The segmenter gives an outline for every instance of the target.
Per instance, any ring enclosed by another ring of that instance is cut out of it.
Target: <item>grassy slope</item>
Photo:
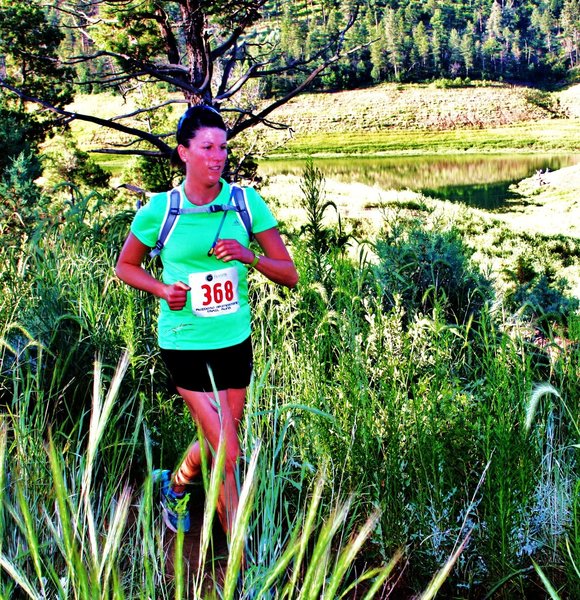
[[[524,87],[501,84],[444,89],[424,84],[407,85],[385,84],[371,88],[344,92],[300,95],[276,110],[270,117],[273,121],[287,124],[292,130],[291,140],[282,148],[278,145],[289,138],[288,132],[262,128],[260,132],[267,147],[266,154],[272,156],[277,154],[396,153],[419,153],[471,151],[547,151],[551,150],[580,151],[580,84],[559,92],[548,94]],[[95,113],[102,117],[131,113],[138,105],[130,98],[104,94],[92,96],[79,96],[70,108],[79,112]],[[129,141],[118,134],[81,121],[74,121],[72,128],[81,146],[86,149],[93,149],[114,141]],[[178,104],[174,109],[175,120],[183,108]],[[139,123],[130,118],[122,121],[130,125]]]
[[[274,113],[274,119],[292,127],[292,137],[283,147],[269,154],[305,154],[370,153],[374,154],[397,153],[423,153],[469,151],[580,151],[580,111],[575,106],[580,103],[580,84],[558,93],[546,94],[523,87],[498,84],[479,87],[475,86],[453,89],[439,89],[432,85],[404,85],[386,84],[369,89],[335,93],[303,95],[294,99]],[[273,143],[280,143],[288,134],[264,131],[265,138]]]

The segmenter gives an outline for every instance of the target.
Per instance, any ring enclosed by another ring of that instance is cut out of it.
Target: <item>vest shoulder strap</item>
[[[231,183],[230,204],[225,204],[206,206],[192,207],[184,207],[181,191],[179,187],[173,188],[167,195],[167,207],[159,233],[157,242],[149,254],[151,258],[157,257],[165,246],[177,223],[178,217],[182,214],[189,214],[210,213],[231,211],[235,211],[240,219],[248,234],[250,241],[253,240],[252,225],[252,217],[247,205],[246,194],[244,188]]]
[[[149,254],[150,257],[153,258],[160,254],[175,227],[181,208],[182,200],[182,196],[179,188],[173,188],[168,194],[166,211],[164,217],[159,233],[157,242]]]
[[[238,216],[245,228],[251,242],[254,238],[252,230],[252,216],[249,210],[247,202],[245,189],[235,184],[231,184],[231,196],[230,200],[235,207],[238,213]]]

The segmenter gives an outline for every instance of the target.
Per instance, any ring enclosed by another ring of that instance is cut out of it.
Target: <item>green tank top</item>
[[[224,212],[184,214],[179,216],[172,234],[160,255],[163,267],[161,280],[168,285],[181,281],[191,286],[185,307],[179,311],[171,311],[166,301],[161,300],[158,318],[158,340],[161,348],[191,350],[224,348],[243,342],[251,333],[251,315],[248,299],[247,266],[237,261],[225,263],[208,254]],[[145,246],[153,247],[157,241],[167,206],[167,192],[154,195],[136,214],[130,230]],[[252,232],[256,234],[277,226],[277,221],[259,194],[251,188],[246,188],[247,207],[252,219]],[[247,232],[237,213],[228,210],[220,234],[221,239],[236,239],[246,247],[250,244]],[[222,191],[211,204],[229,204],[230,185],[222,179]],[[180,189],[184,195],[183,184]]]

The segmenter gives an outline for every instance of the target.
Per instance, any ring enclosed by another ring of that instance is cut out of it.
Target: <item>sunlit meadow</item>
[[[197,565],[184,561],[185,536],[177,534],[169,549],[150,472],[157,467],[172,468],[197,432],[170,386],[155,343],[155,301],[119,283],[113,275],[114,260],[129,226],[131,211],[102,214],[95,196],[80,198],[61,221],[44,220],[38,229],[16,233],[2,246],[0,320],[1,367],[0,490],[0,597],[5,598],[411,598],[526,598],[540,590],[554,598],[578,598],[580,555],[578,459],[579,430],[580,320],[562,290],[555,314],[538,304],[541,287],[519,289],[527,282],[521,273],[509,295],[481,271],[451,226],[424,223],[415,206],[393,223],[386,217],[381,233],[365,241],[336,218],[336,207],[325,199],[323,177],[309,166],[301,182],[303,227],[282,223],[302,278],[294,292],[280,290],[253,273],[255,371],[242,427],[243,460],[240,465],[241,506],[227,556],[217,556],[211,535],[219,468],[205,474],[206,503]],[[459,220],[466,232],[474,223]]]

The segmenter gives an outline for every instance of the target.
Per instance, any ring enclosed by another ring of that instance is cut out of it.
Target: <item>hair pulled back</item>
[[[177,126],[176,136],[177,144],[188,147],[190,140],[194,138],[198,130],[202,128],[217,128],[227,132],[227,128],[219,112],[211,106],[202,104],[189,107],[181,117]],[[172,154],[171,161],[173,165],[183,169],[184,165],[177,151],[176,147]]]

